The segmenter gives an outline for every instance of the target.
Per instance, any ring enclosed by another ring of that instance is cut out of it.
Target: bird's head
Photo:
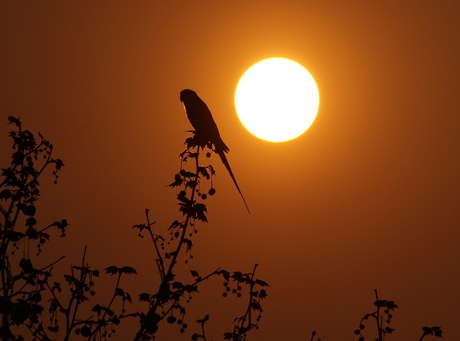
[[[188,89],[185,89],[180,92],[180,101],[183,102],[187,101],[193,98],[196,98],[197,96],[196,92],[192,90]]]

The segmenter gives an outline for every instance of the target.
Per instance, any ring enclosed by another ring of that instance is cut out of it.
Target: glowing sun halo
[[[256,63],[247,70],[240,79],[235,92],[235,105],[238,116],[241,122],[249,132],[261,139],[273,142],[282,142],[291,140],[303,134],[311,125],[315,119],[319,106],[319,93],[315,80],[303,66],[291,60],[283,58],[269,58]]]

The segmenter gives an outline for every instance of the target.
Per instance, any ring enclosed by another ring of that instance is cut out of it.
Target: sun
[[[285,58],[270,58],[258,62],[249,68],[240,79],[235,91],[235,107],[240,121],[249,132],[261,139],[272,142],[282,142],[292,140],[303,134],[311,125],[315,119],[319,108],[319,92],[315,81],[311,74],[303,66],[296,62]]]

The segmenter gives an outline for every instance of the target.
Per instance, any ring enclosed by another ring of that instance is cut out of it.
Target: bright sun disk
[[[319,93],[315,80],[303,66],[291,60],[283,58],[269,58],[256,63],[245,72],[238,83],[235,93],[235,107],[240,120],[247,130],[257,137],[261,139],[273,142],[282,142],[291,140],[303,134],[311,125],[315,119],[319,106]]]

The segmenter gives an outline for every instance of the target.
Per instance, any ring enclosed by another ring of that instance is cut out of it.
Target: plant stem
[[[377,304],[377,310],[376,319],[378,334],[378,339],[379,341],[383,341],[382,330],[381,325],[380,310],[380,306],[381,305]],[[378,302],[379,301],[377,289],[374,289],[376,298],[376,302]]]
[[[161,288],[168,284],[173,273],[173,270],[175,265],[183,243],[190,221],[192,217],[192,212],[188,211],[186,217],[185,221],[182,227],[182,233],[179,240],[177,247],[174,253],[170,263],[167,271],[164,275],[164,277],[161,282],[159,292]],[[193,205],[196,189],[198,184],[199,172],[199,158],[200,146],[197,146],[197,151],[195,155],[196,166],[195,179],[194,184],[191,188],[192,192],[190,197],[190,201],[191,205]],[[141,339],[145,332],[145,326],[142,324],[140,328],[134,337],[134,341],[142,340]],[[155,313],[157,308],[159,307],[162,302],[157,298],[148,313]]]
[[[178,256],[182,247],[183,241],[185,237],[189,222],[190,222],[191,214],[192,213],[188,212],[183,227],[182,233],[176,250],[170,263],[168,270],[166,274],[166,280],[168,280],[171,275],[176,262]],[[193,205],[193,203],[199,176],[198,170],[199,166],[199,160],[198,162],[199,156],[200,146],[197,147],[197,152],[195,157],[196,163],[196,172],[194,184],[192,188],[191,187],[192,191],[190,199],[191,205]]]

